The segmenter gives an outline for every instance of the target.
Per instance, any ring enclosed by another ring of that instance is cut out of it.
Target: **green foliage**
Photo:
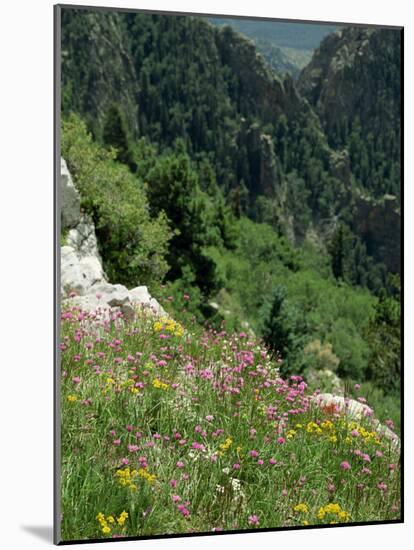
[[[333,324],[330,332],[327,337],[332,344],[335,352],[341,360],[338,370],[338,375],[343,378],[352,377],[358,380],[364,380],[366,376],[365,371],[369,354],[369,347],[367,343],[363,338],[355,325],[350,318],[338,318]]]
[[[368,255],[366,246],[359,237],[352,233],[348,226],[341,221],[334,230],[328,242],[327,249],[330,256],[332,272],[335,278],[340,281],[346,281],[355,286],[367,287],[377,294],[384,288],[390,287],[387,283],[387,272],[384,265],[374,261],[372,257]]]
[[[230,28],[216,29],[201,19],[179,16],[89,13],[79,10],[63,10],[62,60],[64,129],[62,150],[82,194],[83,207],[94,216],[105,269],[112,280],[130,285],[163,281],[175,306],[188,291],[192,298],[182,313],[198,321],[238,328],[245,323],[283,354],[284,368],[300,371],[312,367],[313,358],[303,350],[315,339],[332,348],[332,356],[339,358],[338,374],[360,380],[367,377],[393,389],[399,372],[396,358],[399,350],[398,313],[371,314],[382,288],[393,294],[383,261],[391,246],[387,239],[364,235],[355,220],[356,199],[362,188],[369,198],[388,192],[398,194],[399,185],[398,36],[372,30],[367,43],[373,55],[358,57],[344,72],[336,89],[343,102],[324,104],[332,89],[316,102],[325,83],[313,87],[312,98],[303,84],[306,68],[296,85],[290,77],[281,79],[271,71],[252,44]],[[344,43],[352,48],[365,33],[344,32]],[[96,141],[89,137],[84,125],[66,116],[73,111],[83,116]],[[326,59],[313,58],[322,75],[335,56],[331,53]],[[273,289],[286,289],[279,305]],[[372,81],[378,82],[378,93],[372,90]],[[330,37],[326,47],[338,39]],[[364,85],[354,87],[358,78]]]
[[[339,224],[339,225],[335,230],[328,246],[328,250],[330,254],[331,258],[331,262],[332,270],[333,274],[336,279],[344,279],[344,261],[346,256],[347,244],[347,239],[346,232],[345,228],[343,224]]]
[[[73,115],[63,121],[61,146],[62,152],[82,197],[82,207],[93,216],[104,267],[109,279],[131,287],[141,284],[150,284],[162,280],[169,268],[165,259],[171,234],[165,214],[161,213],[155,217],[150,217],[148,203],[142,183],[123,165],[114,161],[115,155],[94,143],[83,122],[77,116]]]
[[[293,373],[291,366],[294,362],[300,346],[302,337],[297,312],[290,306],[286,300],[286,289],[280,286],[276,286],[265,300],[260,312],[261,322],[261,333],[264,340],[272,351],[283,360],[282,367],[282,373]]]
[[[388,296],[383,291],[380,296],[372,318],[367,328],[366,334],[371,350],[368,362],[367,377],[371,380],[386,393],[397,393],[400,391],[401,371],[401,313],[399,300]]]
[[[156,215],[164,211],[176,232],[172,240],[169,255],[169,262],[171,266],[168,278],[175,280],[182,276],[184,267],[188,266],[194,274],[197,286],[208,296],[217,286],[216,266],[205,250],[207,246],[221,243],[221,238],[213,223],[211,202],[207,194],[200,190],[197,173],[192,169],[189,157],[185,152],[183,142],[177,142],[175,152],[170,155],[163,156],[147,174],[147,193],[152,212]]]
[[[304,350],[307,366],[319,370],[323,370],[328,369],[332,371],[336,370],[340,362],[339,358],[332,352],[332,344],[328,343],[322,344],[320,340],[316,339],[305,346]]]
[[[67,239],[69,231],[69,229],[65,228],[66,229],[61,229],[60,240],[60,246],[65,246],[67,243]]]
[[[105,145],[114,147],[116,151],[116,159],[129,166],[132,171],[136,171],[137,167],[134,159],[134,155],[131,146],[131,140],[127,126],[124,113],[117,104],[112,104],[105,118],[103,129],[103,140]]]

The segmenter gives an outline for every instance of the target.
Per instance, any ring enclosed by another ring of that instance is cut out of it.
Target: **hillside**
[[[85,208],[94,219],[104,268],[111,281],[131,287],[146,283],[157,294],[160,281],[168,284],[172,294],[192,291],[192,312],[198,320],[219,324],[223,320],[237,328],[247,323],[258,335],[277,331],[286,369],[305,369],[304,348],[313,341],[332,343],[342,377],[380,378],[399,371],[398,310],[400,268],[398,197],[387,195],[360,176],[364,163],[353,153],[364,148],[380,119],[385,133],[397,116],[398,87],[390,77],[398,71],[398,33],[384,41],[380,30],[347,29],[326,37],[307,68],[302,71],[297,86],[290,76],[281,77],[271,70],[252,42],[227,26],[219,29],[202,18],[101,12],[65,9],[62,15],[63,153],[82,193]],[[386,106],[375,100],[369,113],[360,121],[363,132],[343,133],[343,143],[335,139],[336,118],[341,111],[329,108],[330,93],[348,97],[344,112],[350,121],[357,119],[363,93],[351,85],[353,73],[365,91],[381,65],[385,76],[379,80]],[[374,335],[383,312],[393,335],[387,349],[388,358],[381,373],[372,373],[372,357],[383,345]],[[378,143],[370,160],[380,157],[385,171],[396,172],[397,152],[389,161],[381,147],[386,135],[376,130]],[[270,315],[280,320],[266,327],[265,318]],[[345,54],[357,51],[363,43],[364,55]]]
[[[338,149],[346,148],[349,154],[350,168],[360,186],[375,197],[380,197],[385,194],[393,194],[400,198],[401,83],[400,78],[401,64],[400,37],[395,31],[384,29],[346,28],[325,38],[313,57],[311,63],[302,71],[298,83],[298,89],[303,96],[307,98],[319,116],[331,147]]]
[[[62,514],[59,518],[63,540],[94,539],[384,521],[400,521],[400,421],[401,341],[399,127],[399,32],[350,28],[327,35],[296,80],[274,67],[255,42],[228,26],[215,26],[204,18],[62,8],[61,222],[60,307],[61,498]],[[276,45],[268,51],[276,63],[285,61]]]
[[[228,25],[237,31],[254,41],[259,52],[261,52],[268,62],[276,72],[283,73],[287,72],[296,78],[302,68],[308,64],[315,49],[319,46],[322,39],[337,29],[336,25],[328,24],[316,24],[273,21],[266,21],[230,18],[209,18],[211,23],[218,26]]]

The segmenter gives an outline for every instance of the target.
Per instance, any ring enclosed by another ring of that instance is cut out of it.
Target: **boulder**
[[[69,229],[65,242],[65,246],[61,246],[61,264],[60,268],[61,284],[61,294],[66,305],[79,307],[86,312],[120,310],[126,318],[130,319],[134,317],[138,307],[143,306],[149,309],[152,313],[162,316],[168,316],[159,303],[150,295],[146,286],[139,286],[130,291],[125,286],[108,282],[102,266],[102,260],[99,253],[94,223],[91,217],[81,212],[80,207],[80,196],[74,185],[65,161],[61,160],[62,229]]]
[[[322,393],[313,398],[313,399],[317,406],[323,410],[331,409],[333,405],[337,413],[345,415],[354,420],[359,420],[363,418],[369,418],[373,428],[380,434],[390,440],[392,446],[398,448],[400,444],[400,438],[391,429],[386,426],[381,424],[373,415],[373,410],[367,405],[356,400],[329,393]]]
[[[150,307],[152,311],[158,315],[168,317],[168,315],[156,299],[155,299],[150,295],[146,286],[140,286],[130,290],[131,302],[135,304],[139,304]]]
[[[74,227],[78,224],[81,216],[80,205],[80,197],[79,193],[74,185],[73,181],[64,159],[62,157],[61,162],[60,191],[61,207],[61,228],[66,229]]]
[[[61,249],[61,268],[60,272],[61,278],[61,290],[68,295],[72,292],[82,295],[86,294],[91,286],[99,282],[104,280],[104,275],[101,262],[99,258],[95,256],[90,256],[80,257],[75,249],[70,246],[63,246]]]
[[[66,245],[70,246],[76,250],[78,256],[83,257],[93,256],[97,258],[101,261],[100,255],[98,251],[98,246],[95,231],[95,227],[92,220],[89,216],[82,214],[76,227],[70,229],[66,238]]]

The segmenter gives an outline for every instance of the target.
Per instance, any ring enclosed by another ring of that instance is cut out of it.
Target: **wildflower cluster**
[[[122,528],[125,524],[126,520],[128,519],[129,515],[126,511],[123,511],[118,518],[112,515],[105,516],[102,512],[99,512],[96,518],[100,526],[102,534],[106,535],[110,534],[113,529],[118,526]]]
[[[307,514],[309,513],[309,509],[306,503],[299,503],[293,507],[294,512],[300,513]]]
[[[154,483],[155,479],[156,481],[156,476],[155,474],[151,474],[144,468],[139,468],[138,473],[139,476],[144,479],[149,483]]]
[[[399,449],[389,445],[370,417],[355,421],[334,411],[319,409],[316,405],[317,392],[311,392],[300,376],[280,377],[277,360],[270,356],[260,341],[244,333],[229,333],[225,330],[186,328],[184,339],[184,327],[167,318],[156,319],[144,309],[134,320],[125,320],[115,313],[110,317],[99,312],[89,313],[74,308],[62,314],[62,486],[67,487],[62,498],[62,531],[65,539],[100,536],[144,536],[158,534],[156,525],[168,525],[169,532],[279,527],[299,523],[303,525],[351,521],[356,522],[399,518]],[[127,511],[118,517],[104,515],[100,510],[129,510],[135,521],[128,521]],[[73,494],[88,502],[89,515],[75,506]],[[356,499],[364,505],[355,506]]]
[[[328,504],[320,508],[317,514],[317,519],[323,521],[329,521],[330,524],[339,523],[345,523],[349,521],[351,517],[349,513],[341,508],[340,504],[334,503],[328,503]]]
[[[233,442],[233,441],[229,436],[223,443],[219,445],[219,449],[218,454],[222,456],[231,446]]]
[[[116,470],[116,475],[118,479],[120,486],[127,487],[135,492],[137,490],[137,486],[134,482],[135,478],[139,475],[137,470],[134,469],[132,470],[128,467]]]
[[[173,335],[178,337],[182,337],[184,333],[184,329],[182,325],[171,318],[163,317],[158,321],[154,322],[153,327],[155,331],[163,334],[167,334]]]
[[[161,379],[155,378],[152,383],[153,387],[157,389],[167,390],[169,386],[165,383],[160,380]]]

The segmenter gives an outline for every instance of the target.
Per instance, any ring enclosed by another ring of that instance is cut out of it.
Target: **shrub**
[[[127,167],[115,161],[115,153],[112,149],[108,151],[93,141],[91,136],[87,131],[85,123],[76,115],[72,115],[64,121],[62,127],[61,153],[66,160],[82,199],[82,206],[92,217],[94,221],[104,267],[109,279],[130,287],[140,284],[150,285],[162,280],[169,267],[165,258],[168,250],[168,243],[172,236],[165,213],[161,212],[155,217],[151,218],[147,200],[142,182],[129,171]]]

